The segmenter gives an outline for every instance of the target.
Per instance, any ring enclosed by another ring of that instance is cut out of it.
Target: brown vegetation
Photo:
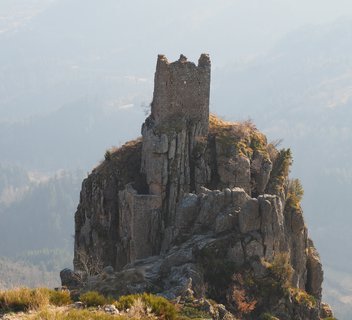
[[[216,137],[216,141],[221,145],[225,153],[229,154],[233,152],[236,154],[252,158],[255,152],[261,153],[265,158],[269,158],[267,147],[267,141],[265,135],[258,131],[255,125],[249,120],[242,122],[228,122],[223,120],[212,114],[209,116],[209,134]]]
[[[247,314],[252,312],[255,308],[257,304],[257,301],[248,297],[248,295],[244,289],[239,289],[235,288],[232,292],[232,301],[234,301],[240,314]]]
[[[47,289],[38,289],[20,288],[11,290],[5,291],[0,292],[0,310],[7,311],[20,311],[37,310],[49,304],[49,293]]]

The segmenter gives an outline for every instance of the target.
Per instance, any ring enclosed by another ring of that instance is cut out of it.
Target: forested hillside
[[[72,265],[72,257],[73,213],[77,204],[82,173],[78,171],[74,173],[61,172],[51,177],[43,176],[25,171],[19,167],[1,166],[0,173],[2,183],[0,191],[1,196],[0,217],[1,221],[0,228],[1,239],[0,246],[1,265],[0,270],[0,287],[10,287],[23,284],[31,286],[58,284],[58,273],[63,267]]]

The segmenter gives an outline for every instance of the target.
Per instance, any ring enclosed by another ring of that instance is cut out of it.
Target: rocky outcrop
[[[80,202],[75,217],[75,253],[74,264],[76,272],[91,268],[95,270],[108,266],[109,272],[96,272],[84,281],[81,290],[98,290],[108,295],[119,295],[146,291],[159,293],[171,299],[186,297],[209,297],[224,305],[227,317],[230,313],[241,319],[258,319],[266,314],[281,319],[319,319],[321,311],[321,287],[323,276],[319,255],[308,235],[299,203],[301,194],[296,185],[289,183],[288,174],[292,158],[289,150],[278,150],[266,141],[266,137],[258,131],[252,123],[229,123],[209,114],[210,60],[204,53],[196,66],[181,55],[178,61],[171,63],[163,56],[158,57],[151,114],[142,126],[142,139],[127,143],[121,148],[108,153],[105,160],[83,183]]]

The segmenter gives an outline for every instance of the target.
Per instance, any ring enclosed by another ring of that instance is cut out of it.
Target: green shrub
[[[49,292],[49,296],[50,304],[57,306],[62,306],[71,304],[72,302],[71,298],[70,293],[69,291],[60,291],[50,290]]]
[[[88,307],[93,307],[102,306],[108,303],[107,299],[104,296],[95,291],[89,291],[85,293],[80,295],[79,300],[83,303]]]
[[[162,297],[144,293],[142,297],[142,300],[151,308],[153,313],[166,319],[167,320],[172,320],[176,318],[176,314],[177,314],[175,306],[166,299]]]
[[[140,295],[125,295],[127,296],[122,296],[113,304],[120,310],[124,310],[124,311],[128,309],[132,306],[134,302]]]
[[[32,309],[36,310],[48,305],[49,303],[49,295],[47,289],[40,288],[36,289],[20,288],[15,289],[1,292],[0,293],[0,309],[7,311],[13,311],[15,312],[32,310]]]

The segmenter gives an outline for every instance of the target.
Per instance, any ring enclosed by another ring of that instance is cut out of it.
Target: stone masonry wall
[[[119,229],[120,241],[117,248],[119,257],[126,256],[126,262],[130,263],[136,260],[157,254],[159,253],[161,234],[160,235],[161,225],[161,200],[160,196],[152,195],[138,195],[131,185],[127,185],[125,190],[119,192],[120,211],[119,218]]]
[[[157,124],[162,123],[168,123],[179,116],[187,121],[201,121],[204,130],[203,135],[207,134],[209,114],[210,73],[210,60],[208,55],[202,53],[197,66],[193,62],[188,62],[186,57],[181,55],[179,60],[170,64],[164,55],[159,55],[156,68],[153,100],[151,111],[151,115]]]

